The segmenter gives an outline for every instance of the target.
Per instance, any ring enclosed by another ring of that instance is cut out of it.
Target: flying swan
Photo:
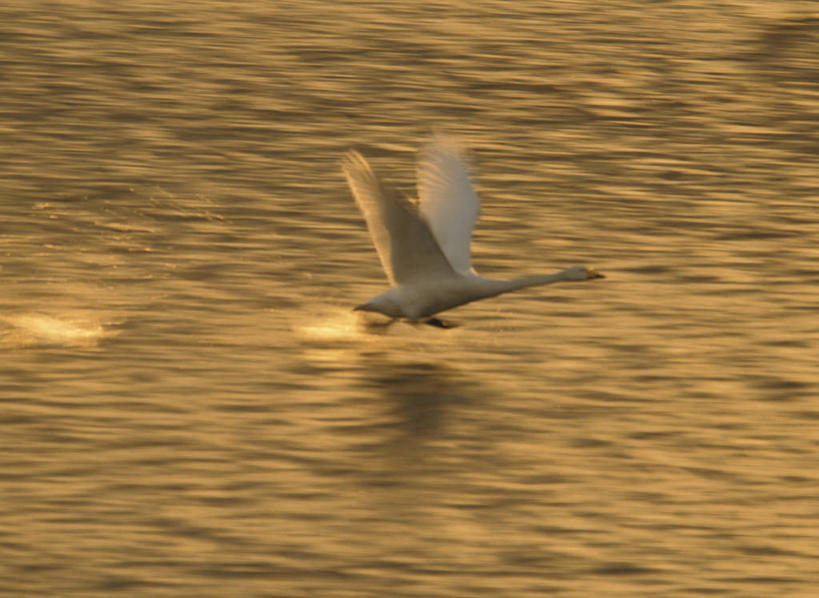
[[[423,148],[417,170],[418,202],[412,202],[381,181],[361,154],[353,150],[345,155],[342,166],[353,195],[364,217],[384,270],[392,288],[353,309],[380,313],[394,319],[406,319],[413,323],[423,320],[430,324],[442,327],[450,327],[432,315],[473,301],[528,287],[564,281],[580,281],[605,277],[600,273],[579,264],[553,274],[528,276],[509,280],[490,279],[479,275],[471,266],[470,249],[471,234],[479,213],[479,200],[471,185],[466,163],[459,145],[450,138],[439,136]]]

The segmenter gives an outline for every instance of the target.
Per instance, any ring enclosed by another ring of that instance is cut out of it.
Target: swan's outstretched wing
[[[439,136],[423,149],[417,171],[417,181],[420,210],[430,227],[437,241],[453,268],[462,274],[471,270],[470,246],[471,235],[480,210],[479,201],[472,187],[466,162],[459,147],[455,141],[447,137]]]
[[[381,183],[365,159],[357,151],[350,151],[345,157],[342,166],[355,199],[366,221],[385,273],[392,284],[399,284],[420,280],[453,277],[455,273],[416,206],[401,196],[393,189]]]

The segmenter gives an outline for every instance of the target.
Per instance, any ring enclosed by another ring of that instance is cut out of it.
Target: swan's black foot
[[[423,323],[433,326],[445,329],[455,328],[457,325],[456,323],[443,320],[433,317],[428,319]]]

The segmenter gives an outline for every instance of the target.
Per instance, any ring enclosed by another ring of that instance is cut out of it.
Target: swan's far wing
[[[470,249],[471,235],[480,210],[478,197],[472,187],[466,162],[457,143],[450,138],[438,136],[423,149],[417,171],[417,180],[420,210],[430,227],[439,245],[455,270],[462,273],[470,271],[471,267]]]
[[[450,277],[455,274],[451,266],[415,205],[381,182],[363,157],[357,151],[350,151],[345,157],[342,166],[353,195],[364,217],[385,272],[391,284]]]

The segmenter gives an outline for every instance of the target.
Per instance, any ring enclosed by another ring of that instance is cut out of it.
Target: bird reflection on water
[[[372,381],[384,396],[396,424],[406,437],[415,440],[434,437],[441,430],[449,405],[469,401],[468,395],[459,388],[446,368],[429,362],[415,362],[404,364],[394,364]]]
[[[376,402],[386,423],[382,434],[378,435],[381,446],[373,448],[376,454],[385,456],[390,478],[413,474],[423,476],[434,472],[438,475],[461,466],[471,469],[479,466],[475,463],[467,466],[464,461],[472,462],[478,452],[481,462],[487,461],[486,454],[492,450],[489,431],[486,427],[491,425],[480,412],[487,389],[480,387],[459,372],[447,366],[421,360],[404,363],[382,363],[372,369],[373,375],[364,383],[376,393]]]

